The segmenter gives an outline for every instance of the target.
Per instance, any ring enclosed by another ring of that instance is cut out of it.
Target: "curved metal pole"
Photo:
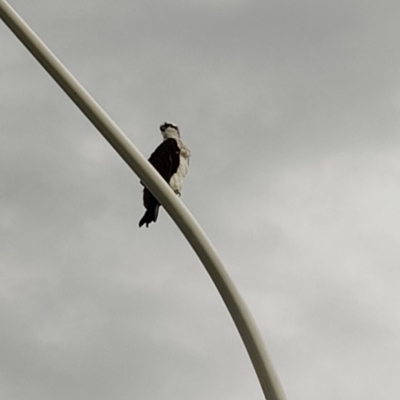
[[[189,242],[208,272],[224,301],[236,325],[250,357],[267,400],[286,400],[285,394],[268,356],[258,329],[249,311],[224,267],[215,249],[196,220],[168,185],[129,140],[125,135],[71,74],[5,0],[0,0],[0,17],[81,110],[157,198],[176,223]]]

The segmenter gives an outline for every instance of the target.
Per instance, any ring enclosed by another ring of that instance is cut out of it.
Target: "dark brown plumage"
[[[178,170],[180,158],[180,149],[176,140],[172,138],[168,138],[163,141],[150,156],[149,161],[153,166],[168,183],[177,170]],[[143,203],[146,209],[146,211],[139,223],[139,227],[143,226],[145,223],[147,228],[151,222],[156,222],[160,205],[158,201],[149,190],[145,187],[143,191]]]

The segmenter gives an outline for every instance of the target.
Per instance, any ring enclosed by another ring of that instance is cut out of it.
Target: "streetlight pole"
[[[258,329],[247,307],[223,265],[214,247],[196,220],[173,191],[115,123],[104,111],[15,11],[5,0],[0,0],[0,17],[26,47],[99,131],[155,196],[173,219],[196,253],[212,279],[225,303],[232,317],[247,350],[261,385],[266,400],[286,400],[285,394],[266,351],[264,344]]]

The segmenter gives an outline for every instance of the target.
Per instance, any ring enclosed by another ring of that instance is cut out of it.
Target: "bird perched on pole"
[[[188,148],[182,143],[178,126],[168,122],[166,122],[159,127],[163,137],[163,141],[150,156],[149,161],[153,166],[167,182],[177,195],[180,195],[184,178],[188,172],[189,160],[191,154]],[[151,222],[156,222],[157,220],[160,204],[150,191],[145,187],[143,191],[143,201],[146,211],[139,223],[139,228],[145,224],[147,228]]]

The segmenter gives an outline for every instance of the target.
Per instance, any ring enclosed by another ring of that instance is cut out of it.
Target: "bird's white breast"
[[[179,166],[176,173],[172,176],[169,182],[169,184],[174,191],[179,194],[180,194],[182,188],[183,182],[183,181],[188,172],[189,164],[190,151],[182,144],[180,155],[180,161]]]

